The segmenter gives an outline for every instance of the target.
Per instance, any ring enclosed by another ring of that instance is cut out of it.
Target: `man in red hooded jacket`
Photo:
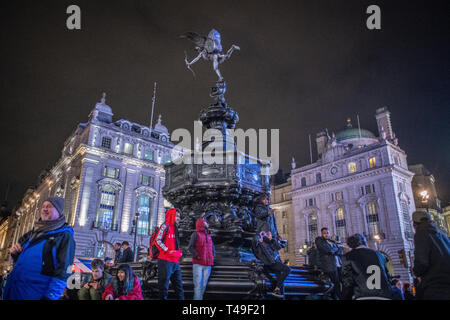
[[[177,226],[180,220],[180,213],[176,208],[167,209],[165,223],[161,225],[155,242],[160,252],[158,256],[158,280],[160,299],[167,300],[169,284],[169,279],[174,289],[179,300],[184,300],[184,294],[181,271],[179,263],[179,259],[182,255]]]
[[[211,271],[211,267],[214,263],[215,248],[210,235],[208,232],[208,224],[206,220],[200,218],[196,222],[196,232],[192,233],[188,249],[192,254],[194,293],[194,300],[202,300]]]

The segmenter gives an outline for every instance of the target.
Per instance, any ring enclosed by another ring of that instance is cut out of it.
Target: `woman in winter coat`
[[[211,236],[208,231],[209,224],[205,220],[200,218],[196,222],[196,231],[191,236],[191,237],[188,249],[192,254],[194,293],[194,300],[202,300],[211,271],[211,268],[214,264],[215,248]]]
[[[135,275],[133,271],[130,266],[126,264],[123,264],[119,266],[117,274],[112,283],[107,286],[102,296],[102,300],[144,300],[142,294],[141,286],[140,281]]]

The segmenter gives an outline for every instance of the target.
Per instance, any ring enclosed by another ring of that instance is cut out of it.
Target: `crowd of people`
[[[127,241],[115,244],[115,258],[94,259],[91,264],[91,273],[83,274],[81,286],[74,295],[67,287],[67,280],[72,274],[75,246],[72,227],[66,224],[64,214],[64,198],[52,197],[43,202],[39,218],[33,229],[24,235],[9,249],[15,266],[8,276],[1,275],[0,293],[3,300],[47,300],[68,299],[91,300],[144,300],[140,281],[129,264],[134,261],[134,254]],[[321,228],[321,235],[315,239],[314,245],[309,251],[309,262],[330,280],[331,286],[327,296],[331,299],[391,299],[395,300],[436,299],[450,300],[450,239],[437,229],[428,213],[416,211],[412,217],[415,230],[415,258],[412,270],[415,280],[413,284],[401,282],[399,278],[393,276],[391,268],[384,255],[368,247],[364,235],[358,234],[348,237],[346,248],[330,238],[328,228]],[[276,298],[284,298],[284,282],[291,271],[288,260],[282,262],[279,252],[287,243],[278,233],[273,210],[269,205],[268,196],[258,198],[254,213],[256,220],[256,234],[253,240],[253,253],[262,265],[262,272],[270,282],[269,294]],[[171,283],[177,299],[184,300],[183,280],[179,261],[183,254],[181,249],[178,228],[181,212],[177,209],[171,208],[166,211],[164,222],[151,237],[150,252],[152,258],[157,259],[159,298],[165,301],[168,297],[169,282]],[[188,250],[192,257],[194,292],[194,300],[202,300],[214,265],[215,249],[207,221],[201,217],[195,224],[196,228],[190,238]],[[117,271],[114,277],[108,271],[114,266]]]
[[[314,244],[308,252],[310,264],[323,273],[330,281],[332,285],[329,295],[330,299],[359,300],[378,299],[401,300],[450,300],[450,242],[448,237],[439,231],[427,212],[417,211],[412,214],[413,226],[416,232],[414,237],[415,253],[412,271],[414,278],[413,284],[401,281],[399,276],[395,276],[386,256],[379,252],[369,248],[365,236],[360,234],[354,234],[347,239],[347,247],[341,246],[329,237],[329,232],[327,228],[321,228],[321,236],[316,238]]]

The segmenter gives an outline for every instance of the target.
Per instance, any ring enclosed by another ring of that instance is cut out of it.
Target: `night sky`
[[[209,88],[216,79],[209,62],[200,61],[192,67],[198,76],[195,80],[184,64],[184,50],[192,60],[196,54],[192,42],[177,37],[188,30],[206,34],[214,27],[221,33],[224,51],[234,43],[242,48],[219,67],[227,83],[226,101],[240,114],[239,128],[280,128],[280,163],[285,172],[289,170],[291,157],[295,157],[298,167],[309,163],[308,134],[314,135],[324,128],[336,132],[344,128],[346,117],[352,117],[354,126],[359,113],[361,126],[378,135],[374,114],[377,108],[387,106],[391,112],[392,124],[401,148],[407,152],[409,164],[423,163],[435,176],[440,198],[446,202],[450,200],[450,76],[449,1],[363,1],[359,0],[323,1],[213,1],[116,1],[12,1],[1,4],[1,73],[0,200],[4,199],[8,182],[11,186],[8,198],[10,205],[21,199],[27,187],[35,184],[42,169],[53,166],[59,158],[64,142],[80,122],[86,122],[90,112],[105,91],[116,120],[123,118],[142,124],[149,124],[153,83],[159,82],[154,120],[160,112],[170,132],[177,128],[193,129],[193,120],[198,119],[199,111],[210,104]],[[81,30],[69,31],[66,27],[66,7],[74,3],[81,7]],[[366,26],[366,7],[374,3],[381,7],[381,30],[368,30]],[[314,143],[314,162],[317,157]]]

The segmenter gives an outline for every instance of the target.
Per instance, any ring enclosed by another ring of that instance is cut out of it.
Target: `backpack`
[[[156,238],[161,228],[161,225],[159,228],[154,231],[150,238],[149,247],[149,255],[151,259],[157,259],[159,255],[160,252],[158,247],[156,244]],[[164,242],[167,235],[168,229],[167,227],[167,229],[164,233],[162,240]]]

